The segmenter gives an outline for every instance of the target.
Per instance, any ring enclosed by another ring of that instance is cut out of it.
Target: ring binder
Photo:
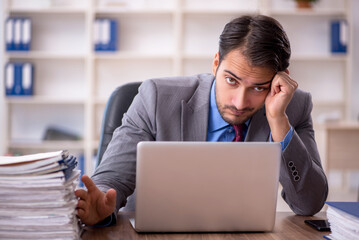
[[[31,47],[31,33],[32,29],[31,24],[31,20],[28,18],[8,18],[5,23],[5,33],[6,51],[29,51]]]
[[[20,96],[20,95],[27,96],[33,95],[33,84],[34,68],[33,64],[29,63],[22,63],[16,62],[18,63],[7,63],[5,66],[5,75],[4,79],[5,87],[5,92],[6,96],[11,96],[15,95]]]

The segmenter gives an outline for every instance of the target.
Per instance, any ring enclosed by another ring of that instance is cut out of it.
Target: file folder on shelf
[[[94,37],[95,51],[116,51],[117,49],[117,21],[112,19],[105,18],[103,19],[97,19],[95,20],[94,29]]]
[[[5,72],[4,70],[5,75],[4,79],[5,87],[5,93],[7,96],[15,94],[12,92],[14,91],[15,81],[15,67],[13,63],[7,63],[5,66]]]
[[[4,77],[5,85],[5,92],[7,96],[11,96],[15,95],[19,96],[21,95],[26,96],[33,95],[33,87],[34,69],[33,64],[29,63],[7,63],[5,66],[5,79]]]
[[[5,23],[5,36],[6,50],[9,51],[13,50],[15,49],[14,44],[14,23],[13,19],[9,18],[8,18]]]
[[[6,50],[9,51],[29,51],[31,47],[32,27],[31,20],[28,18],[8,18],[5,23],[5,34]]]
[[[18,18],[19,19],[14,19],[14,49],[12,50],[21,50],[21,39],[22,23],[22,19]]]
[[[344,20],[335,20],[331,21],[331,52],[334,53],[345,53],[347,52],[348,38],[349,38],[348,33],[348,29],[347,22]]]
[[[31,42],[31,20],[29,19],[22,19],[22,27],[21,44],[20,49],[24,51],[28,51],[30,50]]]

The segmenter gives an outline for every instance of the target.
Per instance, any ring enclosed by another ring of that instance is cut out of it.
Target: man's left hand
[[[282,141],[289,130],[290,129],[290,125],[285,111],[294,94],[294,93],[298,86],[298,83],[289,76],[289,71],[287,70],[284,72],[278,72],[274,77],[271,85],[271,89],[267,96],[265,101],[266,113],[267,119],[271,129],[272,139],[276,142]]]

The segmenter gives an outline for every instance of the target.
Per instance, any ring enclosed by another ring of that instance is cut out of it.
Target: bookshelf
[[[314,120],[327,112],[338,111],[341,119],[350,120],[351,49],[344,55],[332,55],[329,50],[329,23],[331,19],[346,18],[351,26],[350,0],[342,1],[323,0],[311,10],[296,10],[293,1],[283,0],[258,0],[254,1],[238,0],[132,0],[128,6],[106,6],[102,0],[57,0],[49,1],[45,7],[42,0],[4,0],[2,4],[3,23],[7,17],[29,17],[32,21],[32,48],[30,52],[10,53],[3,49],[2,66],[9,61],[26,61],[35,64],[35,92],[34,96],[24,98],[6,97],[2,88],[1,99],[4,115],[9,117],[4,119],[2,139],[3,153],[10,151],[25,153],[56,150],[65,148],[84,155],[86,160],[86,173],[90,174],[93,170],[92,160],[96,153],[103,113],[106,101],[110,94],[117,86],[129,81],[141,81],[154,77],[196,74],[202,72],[210,72],[213,57],[218,48],[218,37],[226,22],[233,18],[241,15],[262,13],[272,16],[279,20],[287,31],[292,45],[291,74],[303,89],[312,92],[314,104]],[[114,18],[118,23],[118,52],[93,52],[93,23],[95,18]],[[55,125],[71,131],[81,136],[81,141],[41,141],[42,137],[47,126]]]

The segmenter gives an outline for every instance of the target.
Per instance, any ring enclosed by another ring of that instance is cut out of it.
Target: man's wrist
[[[114,215],[116,213],[113,213],[107,217],[99,222],[93,225],[90,226],[99,227],[106,227],[112,225],[116,223],[116,219]]]
[[[283,141],[283,140],[290,129],[291,128],[287,115],[282,115],[284,116],[273,118],[268,118],[268,122],[271,130],[272,138],[274,142],[279,142]]]

